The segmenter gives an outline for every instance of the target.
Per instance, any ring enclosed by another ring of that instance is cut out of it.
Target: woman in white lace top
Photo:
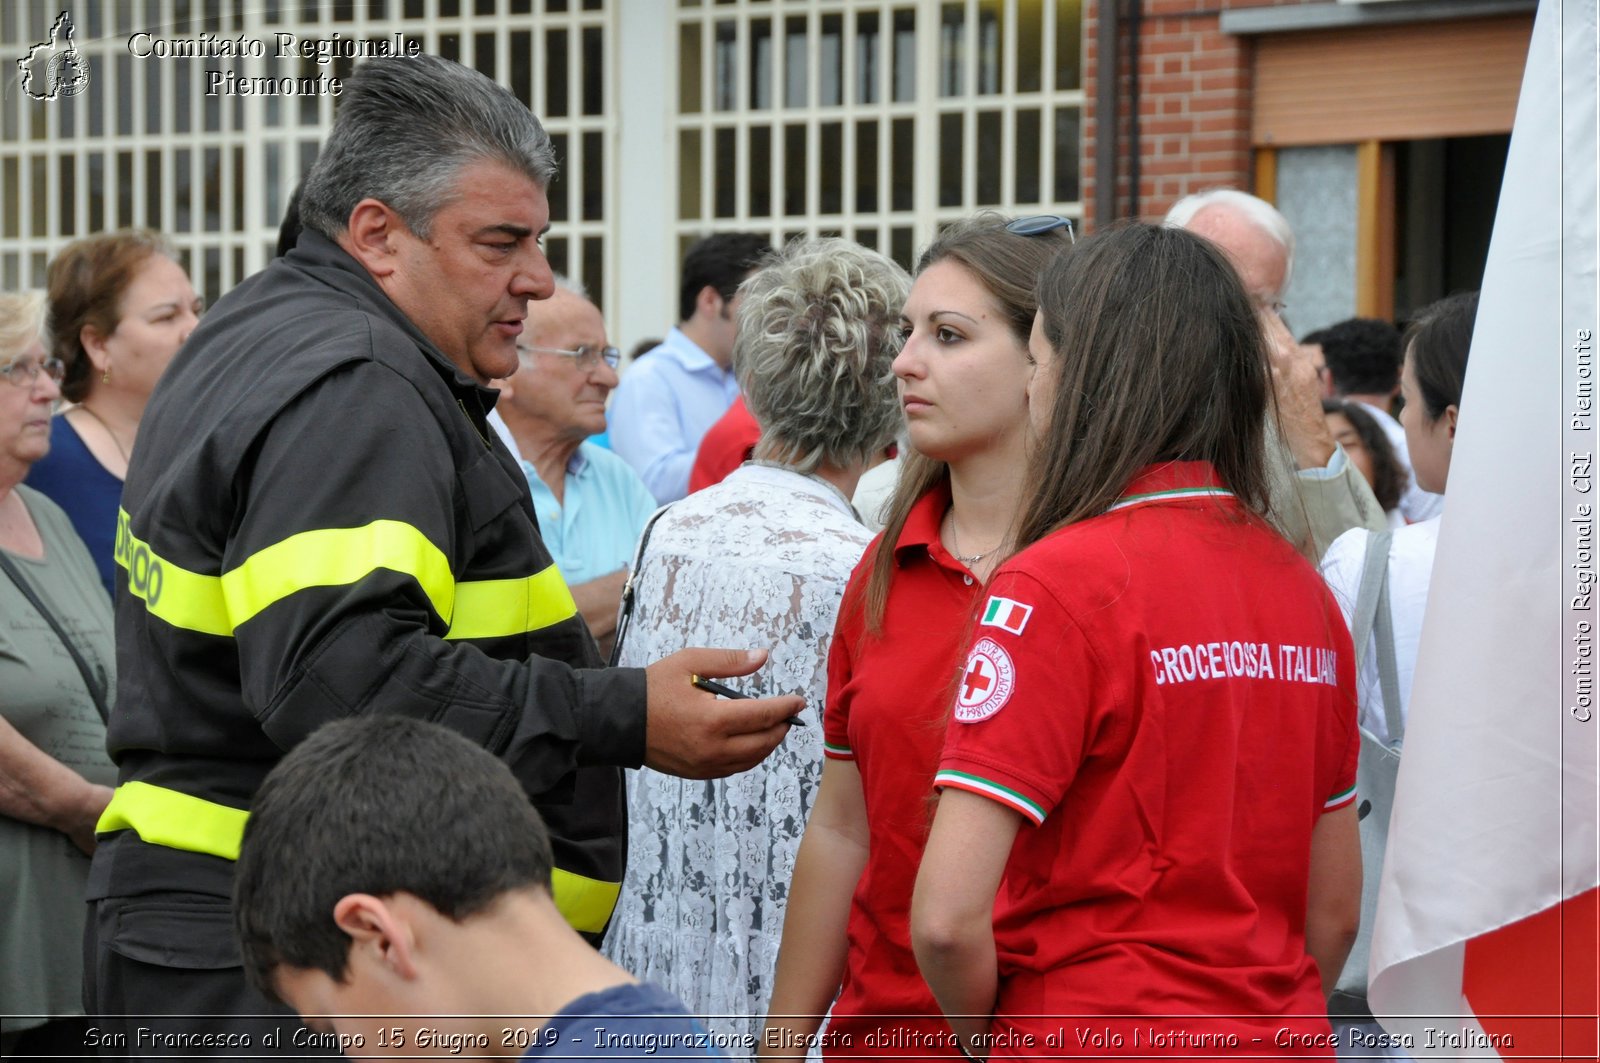
[[[627,873],[605,951],[615,962],[677,995],[721,1034],[754,1038],[766,1010],[795,855],[822,769],[821,724],[828,650],[843,589],[871,537],[848,501],[866,464],[892,441],[900,422],[891,366],[898,349],[897,317],[910,285],[907,273],[887,259],[846,240],[822,239],[794,243],[742,287],[734,361],[747,404],[764,429],[753,459],[720,483],[671,505],[654,523],[634,577],[636,603],[619,662],[625,666],[654,660],[689,645],[771,647],[770,662],[757,675],[729,683],[754,696],[796,692],[807,699],[802,721],[763,765],[719,781],[686,781],[644,769],[629,775],[630,851]]]

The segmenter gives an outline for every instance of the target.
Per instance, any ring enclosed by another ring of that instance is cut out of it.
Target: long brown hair
[[[1071,245],[1071,238],[1064,227],[1030,236],[1007,231],[1008,218],[993,212],[985,212],[948,226],[924,251],[915,267],[918,275],[937,262],[950,261],[960,264],[991,295],[1024,353],[1037,307],[1036,288],[1041,271],[1055,255]],[[889,504],[883,533],[873,552],[864,603],[868,631],[880,634],[893,578],[895,548],[909,514],[918,500],[949,478],[948,465],[906,447],[896,487]]]
[[[1027,482],[1036,487],[1021,516],[1018,549],[1064,526],[1106,512],[1142,467],[1164,461],[1205,460],[1240,501],[1256,514],[1266,514],[1268,493],[1264,456],[1264,429],[1269,390],[1266,335],[1233,267],[1212,244],[1183,230],[1135,223],[1099,233],[1050,264],[1039,281],[1039,302],[1044,336],[1053,350],[1053,390],[1034,398],[1049,407],[1049,426],[1030,452]]]

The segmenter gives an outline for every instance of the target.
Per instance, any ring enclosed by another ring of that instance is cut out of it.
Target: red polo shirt
[[[1010,560],[993,578],[956,698],[936,784],[987,795],[1025,818],[997,896],[994,919],[1000,979],[994,1032],[1063,1038],[1064,1051],[1130,1055],[1215,1054],[1333,1055],[1331,1049],[1283,1048],[1279,1030],[1325,1036],[1329,1029],[1317,971],[1304,945],[1310,835],[1322,813],[1353,801],[1358,749],[1353,649],[1339,610],[1319,577],[1288,543],[1235,502],[1206,463],[1172,463],[1145,470],[1108,514],[1061,529]],[[996,1055],[1039,1053],[1019,1046]],[[1225,1040],[1194,1044],[1191,1034]]]
[[[915,504],[896,543],[894,573],[881,636],[868,635],[861,607],[876,541],[851,578],[831,649],[824,735],[826,756],[855,760],[862,779],[870,839],[867,865],[855,891],[849,918],[846,971],[823,1051],[825,1056],[869,1055],[958,1056],[948,1026],[919,971],[910,945],[909,910],[915,878],[931,822],[933,781],[961,657],[972,628],[974,607],[982,600],[983,585],[941,546],[938,526],[951,501],[947,484],[930,492]]]

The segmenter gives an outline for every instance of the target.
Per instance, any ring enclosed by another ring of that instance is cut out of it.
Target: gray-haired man
[[[552,829],[556,902],[571,923],[596,938],[608,921],[621,882],[626,822],[620,769],[645,763],[674,774],[716,776],[753,766],[780,741],[798,698],[723,703],[691,687],[691,674],[747,674],[763,659],[741,651],[688,650],[642,670],[602,670],[595,645],[538,534],[523,475],[484,421],[495,396],[486,381],[513,372],[528,301],[550,296],[553,279],[540,247],[554,162],[545,131],[510,93],[457,63],[425,57],[370,61],[347,83],[335,127],[301,193],[302,235],[295,249],[219,301],[173,363],[147,410],[125,488],[117,545],[120,694],[107,734],[120,774],[91,875],[90,1010],[126,1017],[101,1024],[132,1055],[268,1052],[275,1029],[283,1052],[303,1052],[243,980],[228,913],[233,861],[256,786],[282,755],[328,719],[382,712],[432,720],[457,731],[505,759]]]

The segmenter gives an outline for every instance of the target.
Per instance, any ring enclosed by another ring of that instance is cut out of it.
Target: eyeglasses
[[[1072,223],[1069,219],[1056,215],[1035,215],[1016,219],[1008,223],[1004,228],[1011,233],[1024,236],[1037,236],[1060,229],[1065,229],[1070,241],[1075,242],[1075,234]]]
[[[610,369],[616,369],[619,365],[622,357],[620,349],[614,346],[598,347],[585,344],[571,350],[529,345],[518,345],[519,354],[530,353],[543,353],[574,358],[579,370],[592,371],[602,360]]]
[[[60,383],[64,376],[65,367],[63,362],[55,357],[41,361],[29,360],[16,360],[0,367],[0,373],[15,387],[33,387],[41,371],[53,382]]]

